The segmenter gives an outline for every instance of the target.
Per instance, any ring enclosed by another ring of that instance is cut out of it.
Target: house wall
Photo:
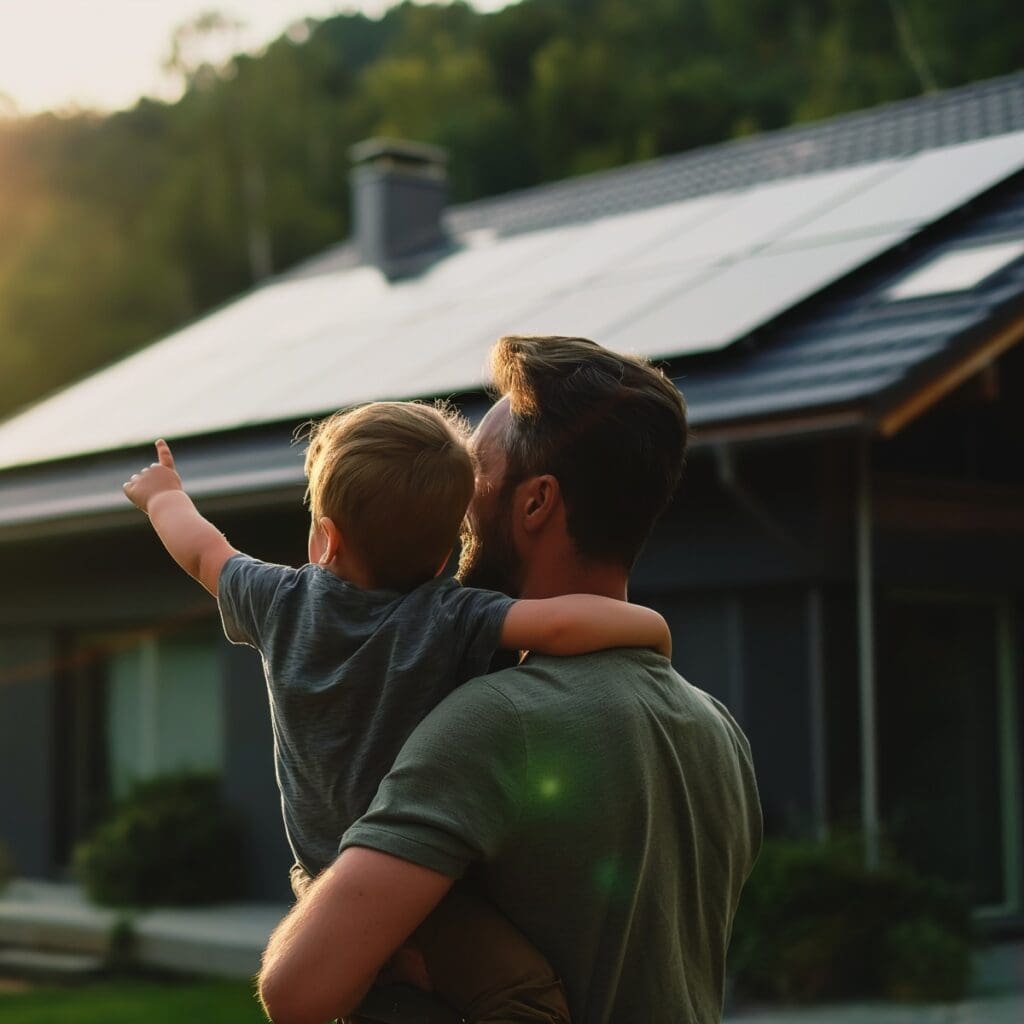
[[[50,797],[55,756],[54,741],[54,650],[52,633],[46,629],[20,630],[0,628],[0,840],[11,856],[16,872],[28,875],[48,874],[54,827],[53,803]]]
[[[686,678],[723,700],[741,722],[752,743],[769,833],[819,833],[828,822],[856,821],[859,811],[859,723],[854,521],[857,447],[851,438],[737,447],[724,458],[707,449],[694,452],[680,495],[659,525],[634,572],[631,597],[662,610],[674,631],[676,665]],[[12,733],[0,749],[0,808],[22,871],[57,872],[52,765],[59,760],[52,720],[59,699],[52,668],[59,639],[80,630],[159,622],[204,621],[216,632],[213,603],[173,566],[142,521],[137,528],[0,548],[0,572],[19,583],[0,594],[1,664],[39,663],[39,675],[0,686],[0,729]],[[255,652],[219,641],[225,727],[224,784],[229,800],[241,816],[246,837],[248,888],[252,897],[284,898],[289,857],[281,825],[262,672]],[[878,586],[999,587],[1017,594],[1024,564],[1023,531],[921,530],[916,522],[907,530],[880,523],[875,541]],[[218,516],[218,523],[236,546],[269,560],[297,563],[304,557],[306,518],[299,505],[265,513]],[[881,481],[913,473],[917,448],[939,443],[928,436],[907,447],[901,464],[898,448],[876,445],[878,501],[885,497]],[[8,782],[14,764],[36,766],[30,786]],[[8,722],[38,722],[38,743]]]
[[[291,860],[283,834],[263,676],[258,654],[247,648],[232,646],[219,635],[215,604],[170,561],[143,521],[135,528],[38,543],[0,546],[0,573],[10,582],[0,595],[0,838],[11,851],[18,873],[38,877],[59,877],[66,871],[71,843],[66,779],[77,771],[63,742],[62,716],[66,721],[71,688],[82,683],[74,668],[74,636],[154,626],[162,636],[182,629],[208,631],[222,671],[223,781],[226,797],[240,817],[246,849],[246,887],[250,897],[283,900],[289,895],[287,872]],[[298,560],[305,546],[305,518],[301,511],[291,516],[225,518],[221,524],[235,543],[275,560]]]
[[[1002,845],[1000,862],[989,852],[983,875],[988,878],[1007,872],[1006,890],[1017,900],[1010,914],[996,910],[995,917],[1024,928],[1024,764],[1020,755],[1024,728],[1024,348],[1019,346],[890,441],[875,444],[876,548],[880,659],[886,658],[885,643],[903,642],[908,607],[921,623],[932,621],[928,639],[913,665],[924,684],[915,692],[906,680],[887,680],[915,695],[903,699],[903,716],[911,699],[913,722],[925,735],[909,739],[917,764],[960,761],[970,766],[959,800],[967,809],[960,831],[974,835],[977,849]],[[961,720],[961,744],[936,754],[927,735],[938,735],[952,714]],[[956,803],[947,781],[931,813],[942,821]],[[958,671],[962,681],[958,694],[942,692]],[[883,811],[888,800],[884,759],[880,778]],[[885,739],[886,694],[882,694],[881,730]],[[880,681],[886,684],[886,664],[881,664]],[[929,661],[932,648],[942,653]],[[974,851],[976,875],[980,855]]]
[[[734,450],[725,458],[703,449],[692,455],[681,493],[657,528],[633,575],[632,598],[661,610],[674,630],[674,664],[686,679],[725,702],[751,741],[768,833],[817,834],[825,824],[824,729],[822,639],[822,583],[836,558],[830,548],[835,530],[828,524],[830,455],[823,444],[806,442],[779,446],[758,445]]]
[[[224,643],[222,661],[224,669],[227,732],[224,771],[224,790],[227,800],[240,816],[245,854],[245,890],[261,899],[288,900],[291,895],[287,871],[293,861],[283,831],[280,800],[273,771],[273,739],[267,707],[264,678],[258,655],[249,648]]]
[[[704,454],[694,457],[682,495],[658,529],[635,573],[634,598],[651,602],[666,614],[676,634],[676,663],[691,681],[724,699],[751,735],[769,827],[807,827],[816,820],[813,737],[809,719],[810,666],[809,593],[823,562],[820,514],[820,458],[814,445],[779,451],[738,452],[732,471],[743,486],[742,495],[722,485],[716,460]],[[212,602],[171,563],[141,519],[137,527],[89,536],[0,547],[0,571],[23,582],[0,597],[0,626],[36,629],[44,646],[79,631],[144,625],[207,622],[215,630]],[[242,818],[248,852],[248,887],[251,895],[277,899],[286,895],[287,854],[273,774],[272,745],[261,666],[255,652],[222,642],[219,648],[224,690],[224,785],[228,798]],[[306,517],[298,505],[266,513],[218,516],[218,523],[236,546],[269,560],[296,563],[304,558]],[[52,874],[63,866],[54,837],[34,827],[28,806],[11,807],[20,844],[35,836],[31,871]],[[39,773],[32,805],[53,808],[54,779]],[[30,685],[20,697],[42,707],[56,699],[53,691]],[[53,725],[41,732],[53,742]]]

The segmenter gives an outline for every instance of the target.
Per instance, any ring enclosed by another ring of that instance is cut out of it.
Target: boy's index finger
[[[156,448],[159,464],[171,469],[175,469],[174,459],[166,441],[162,439],[156,441]]]

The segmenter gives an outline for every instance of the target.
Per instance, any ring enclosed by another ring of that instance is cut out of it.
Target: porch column
[[[878,802],[874,611],[872,498],[871,487],[871,438],[866,436],[860,441],[857,498],[857,586],[859,681],[861,734],[861,802],[866,864],[871,870],[880,864],[880,832]]]

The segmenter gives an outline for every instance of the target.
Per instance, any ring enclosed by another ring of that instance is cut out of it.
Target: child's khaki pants
[[[351,1024],[393,1021],[398,1024],[456,1024],[461,1020],[476,1024],[570,1024],[567,1001],[560,981],[541,953],[505,917],[464,883],[458,883],[409,939],[407,945],[421,955],[435,994],[458,1012],[454,1014],[405,986],[376,985],[352,1019]],[[292,889],[300,900],[312,882],[300,865],[292,867]]]

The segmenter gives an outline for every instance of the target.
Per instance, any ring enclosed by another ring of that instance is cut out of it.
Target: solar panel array
[[[487,354],[494,340],[503,333],[567,333],[587,335],[615,349],[661,358],[719,351],[1024,167],[1024,131],[893,160],[810,175],[503,238],[476,231],[461,248],[415,279],[392,283],[365,265],[271,283],[0,425],[0,468],[129,447],[161,435],[173,438],[306,417],[370,399],[426,397],[474,389],[485,381]]]

